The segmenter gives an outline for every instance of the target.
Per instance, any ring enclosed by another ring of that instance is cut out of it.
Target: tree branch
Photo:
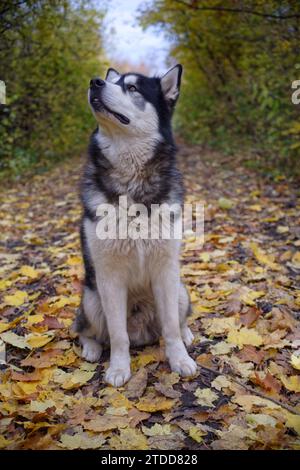
[[[300,14],[295,13],[287,15],[260,12],[258,11],[252,10],[248,8],[232,8],[220,6],[198,6],[195,1],[191,4],[187,3],[183,0],[175,0],[175,2],[193,10],[200,11],[214,11],[218,12],[239,13],[243,13],[257,16],[262,17],[274,19],[281,20],[300,18]]]

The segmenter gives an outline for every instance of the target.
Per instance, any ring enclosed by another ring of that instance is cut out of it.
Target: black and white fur
[[[196,363],[189,357],[185,345],[191,344],[193,336],[186,323],[187,316],[190,311],[189,295],[180,280],[179,262],[180,240],[157,240],[133,239],[100,240],[96,235],[97,216],[96,211],[99,204],[106,202],[117,205],[119,196],[127,195],[129,203],[144,203],[149,209],[151,204],[174,203],[183,203],[183,187],[181,175],[176,166],[174,145],[171,128],[171,117],[179,92],[182,69],[181,65],[176,65],[161,78],[145,76],[133,73],[122,75],[113,69],[108,70],[105,80],[99,78],[91,80],[89,92],[89,102],[99,126],[91,136],[88,156],[81,187],[83,214],[81,229],[81,239],[85,270],[85,278],[81,307],[75,323],[75,330],[79,333],[83,357],[92,362],[100,360],[103,345],[110,344],[110,364],[105,375],[106,381],[115,386],[122,386],[131,376],[129,346],[137,346],[154,343],[162,335],[165,342],[166,354],[172,370],[184,376],[196,374]]]

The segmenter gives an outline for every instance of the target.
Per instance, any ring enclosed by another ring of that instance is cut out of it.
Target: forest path
[[[78,357],[79,347],[69,329],[80,300],[82,269],[78,232],[80,212],[78,189],[81,161],[77,159],[60,164],[49,173],[22,180],[1,192],[1,245],[0,266],[1,275],[0,366],[0,448],[17,449],[85,449],[252,449],[273,448],[300,449],[300,330],[299,326],[300,310],[300,212],[299,189],[283,177],[275,181],[268,180],[238,164],[234,159],[183,145],[179,154],[179,163],[184,175],[187,192],[186,202],[203,202],[205,206],[205,243],[201,250],[191,236],[185,241],[182,256],[182,276],[191,293],[193,308],[190,324],[196,338],[189,350],[199,365],[198,376],[182,380],[168,369],[161,345],[132,350],[133,377],[124,388],[114,389],[102,382],[103,370],[107,366],[108,354],[104,355],[100,365],[87,363]]]

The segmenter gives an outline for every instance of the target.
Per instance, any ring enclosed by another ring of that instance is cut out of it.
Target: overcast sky
[[[149,28],[145,31],[139,26],[136,17],[138,13],[138,8],[146,2],[142,0],[107,0],[106,4],[108,9],[104,24],[105,28],[105,47],[108,58],[112,60],[128,62],[137,65],[142,62],[150,66],[151,73],[157,73],[165,71],[166,67],[165,60],[167,56],[170,44],[164,36],[162,32],[158,32],[157,29]]]

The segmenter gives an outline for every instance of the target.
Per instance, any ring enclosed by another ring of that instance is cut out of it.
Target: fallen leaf
[[[209,388],[205,388],[203,389],[197,388],[197,389],[194,393],[194,394],[197,398],[197,403],[201,406],[210,407],[214,407],[214,401],[218,400],[218,395]]]
[[[215,336],[222,335],[225,333],[229,332],[231,329],[235,327],[235,322],[236,322],[235,318],[231,317],[229,318],[205,318],[201,320],[202,325],[205,330],[207,335],[211,335]]]
[[[297,370],[300,370],[300,356],[295,354],[292,354],[291,357],[290,361],[292,366]]]
[[[81,386],[89,381],[93,376],[95,372],[93,371],[87,371],[78,369],[73,372],[67,373],[59,369],[55,373],[53,378],[55,382],[61,383],[62,388],[68,390]]]
[[[153,395],[154,394],[149,394],[144,397],[143,396],[135,406],[141,411],[150,412],[150,413],[154,412],[167,410],[171,409],[174,405],[175,404],[175,400],[170,399],[159,396]]]
[[[277,422],[277,420],[271,416],[266,414],[260,413],[258,414],[250,414],[246,415],[246,420],[251,427],[255,428],[259,426],[272,426],[272,427],[276,426]]]
[[[281,376],[280,379],[281,381],[287,390],[298,393],[300,392],[300,376],[298,375],[294,375],[289,377]]]
[[[104,432],[109,431],[114,429],[118,429],[128,427],[129,423],[128,417],[124,417],[114,416],[107,414],[105,415],[100,415],[89,421],[82,423],[84,429],[95,432]]]
[[[147,386],[148,374],[147,370],[144,368],[140,368],[137,373],[133,375],[127,384],[126,391],[126,396],[129,398],[140,398],[143,394]]]
[[[261,346],[263,343],[263,338],[254,329],[250,329],[242,327],[240,330],[235,330],[233,329],[228,333],[227,340],[230,343],[238,346],[241,347],[245,345]]]
[[[280,266],[274,262],[274,258],[270,256],[265,253],[256,243],[252,242],[251,244],[250,242],[250,247],[254,255],[258,262],[276,271],[280,270]]]
[[[28,277],[31,279],[37,279],[40,275],[39,271],[38,271],[32,267],[27,265],[25,265],[20,268],[20,274],[21,274],[26,277]]]
[[[230,209],[234,206],[234,202],[228,198],[222,197],[218,199],[218,204],[220,208],[226,210]]]
[[[28,348],[28,344],[24,336],[18,336],[18,335],[14,333],[9,331],[9,332],[2,333],[0,336],[2,340],[6,343],[10,344],[18,348],[23,349]]]
[[[166,435],[170,435],[171,433],[171,427],[169,424],[163,425],[157,423],[152,426],[153,427],[148,427],[142,426],[142,430],[145,435],[148,436],[152,436],[161,435],[159,436]]]
[[[197,442],[200,443],[203,441],[203,436],[207,435],[206,434],[200,427],[196,426],[191,426],[189,430],[189,437],[190,437]]]
[[[255,364],[261,364],[265,358],[266,354],[263,350],[256,349],[254,346],[250,345],[246,345],[238,352],[237,357],[243,362],[252,362]]]
[[[14,371],[12,371],[11,376],[12,380],[20,381],[25,382],[37,381],[41,380],[43,376],[41,372],[38,370],[33,371],[35,372],[27,373],[22,373]]]
[[[268,372],[265,375],[264,372],[260,372],[262,373],[255,372],[254,376],[251,380],[255,383],[260,386],[264,389],[268,391],[277,393],[281,390],[281,385],[279,381],[273,376]]]
[[[230,353],[234,346],[235,345],[227,344],[229,343],[224,341],[220,341],[215,344],[211,346],[210,347],[210,352],[214,355],[224,355]]]
[[[8,295],[7,294],[4,298],[5,304],[9,306],[13,306],[17,307],[22,305],[27,302],[28,298],[28,293],[25,291],[17,290],[14,294]]]
[[[246,293],[242,294],[241,299],[246,305],[254,306],[255,304],[255,300],[265,295],[265,292],[263,291],[257,291],[249,289],[248,288]]]
[[[220,391],[223,389],[229,388],[231,384],[231,382],[227,377],[223,375],[219,375],[211,384],[211,386]]]
[[[124,429],[121,429],[119,436],[115,435],[116,436],[111,437],[109,442],[112,449],[121,450],[148,450],[148,444],[147,439],[139,430],[128,428]]]
[[[54,338],[53,334],[46,333],[48,334],[43,334],[31,333],[25,337],[26,341],[27,344],[30,349],[34,349],[39,348],[50,342]]]
[[[249,327],[253,325],[259,317],[261,312],[260,311],[258,308],[254,307],[251,307],[247,309],[247,311],[240,314],[240,320],[242,324],[243,325]]]
[[[81,449],[98,449],[102,447],[105,442],[105,438],[100,435],[95,436],[91,436],[87,433],[81,432],[83,433],[77,433],[73,435],[66,434],[62,434],[58,443],[62,447],[70,450]]]
[[[298,435],[300,436],[300,417],[299,415],[295,415],[291,413],[287,413],[287,417],[286,426],[295,430]]]

